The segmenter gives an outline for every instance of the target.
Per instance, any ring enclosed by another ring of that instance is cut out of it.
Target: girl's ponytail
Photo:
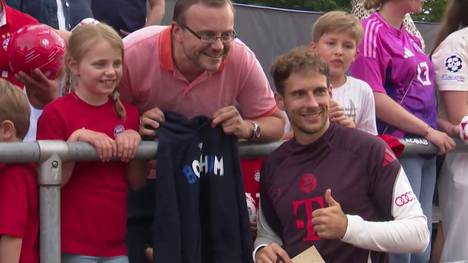
[[[121,119],[125,120],[126,116],[126,111],[124,106],[121,100],[120,99],[120,95],[117,88],[113,91],[112,96],[112,98],[114,102],[115,109],[118,115]]]

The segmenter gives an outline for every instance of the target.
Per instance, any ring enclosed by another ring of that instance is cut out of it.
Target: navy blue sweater
[[[155,262],[160,263],[234,263],[251,262],[252,240],[250,235],[248,218],[241,174],[238,150],[237,138],[223,134],[222,128],[212,128],[210,119],[201,116],[190,120],[176,113],[165,113],[165,121],[157,131],[159,139],[157,158],[157,166],[155,218],[154,230]]]

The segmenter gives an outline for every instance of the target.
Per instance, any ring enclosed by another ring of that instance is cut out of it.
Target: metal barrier
[[[40,199],[40,258],[42,263],[60,263],[60,193],[62,161],[89,161],[98,160],[98,156],[93,146],[83,142],[74,142],[54,141],[44,140],[44,141],[17,143],[0,143],[0,163],[17,163],[36,162],[40,164],[38,180]],[[403,156],[423,153],[428,154],[437,152],[436,147],[424,139],[405,139],[400,141],[405,145]],[[269,154],[282,143],[281,141],[267,144],[257,144],[241,143],[240,148],[240,155],[244,157],[264,156]],[[135,158],[140,159],[155,159],[157,150],[158,142],[153,142],[143,141],[139,146]],[[468,152],[468,145],[458,140],[455,152]]]

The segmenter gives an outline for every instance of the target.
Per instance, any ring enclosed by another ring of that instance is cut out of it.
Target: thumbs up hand
[[[325,193],[325,200],[329,207],[332,206],[338,206],[341,210],[341,207],[339,203],[332,197],[331,193],[331,189],[327,189]]]
[[[328,206],[329,207],[314,210],[312,214],[312,221],[315,231],[320,238],[331,239],[341,239],[345,235],[347,227],[347,218],[342,210],[340,205],[332,196],[331,189],[327,189],[325,193],[325,200]]]

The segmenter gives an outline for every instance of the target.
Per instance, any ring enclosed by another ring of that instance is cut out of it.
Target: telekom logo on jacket
[[[183,168],[183,172],[189,184],[194,184],[198,179],[202,175],[213,175],[224,176],[224,168],[223,157],[219,157],[215,155],[205,155],[201,154],[198,160],[193,160],[191,164],[186,164]]]

